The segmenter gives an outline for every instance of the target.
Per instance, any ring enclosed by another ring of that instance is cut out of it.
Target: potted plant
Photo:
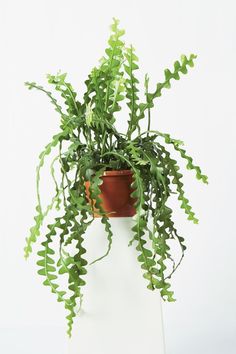
[[[169,280],[183,259],[185,249],[184,238],[179,235],[172,219],[172,211],[167,202],[172,194],[176,192],[182,209],[193,223],[199,223],[184,192],[181,172],[177,162],[168,150],[169,145],[187,162],[187,169],[194,171],[198,180],[207,183],[207,176],[203,175],[200,168],[193,163],[193,159],[187,154],[182,141],[173,138],[168,134],[151,129],[151,114],[155,99],[161,96],[164,89],[171,87],[171,80],[180,80],[180,74],[187,74],[187,67],[193,67],[196,56],[192,54],[188,57],[182,55],[180,61],[175,61],[173,70],[165,69],[164,80],[157,84],[154,91],[149,91],[149,78],[146,74],[144,81],[144,95],[139,96],[139,82],[136,76],[138,68],[138,60],[133,46],[126,48],[122,38],[124,31],[118,28],[118,20],[114,19],[111,29],[111,34],[105,54],[97,67],[93,68],[86,81],[86,88],[82,101],[78,100],[76,93],[66,78],[66,74],[48,75],[48,82],[61,96],[65,104],[61,106],[51,92],[33,82],[26,82],[27,88],[40,90],[48,96],[61,119],[60,130],[40,154],[37,170],[37,201],[35,221],[26,240],[25,255],[27,259],[32,250],[32,244],[37,241],[44,219],[54,207],[59,212],[54,221],[47,226],[48,230],[41,245],[41,249],[38,253],[39,274],[44,277],[44,285],[48,286],[68,311],[68,334],[71,335],[73,321],[76,314],[76,307],[82,300],[82,289],[85,284],[84,277],[87,271],[86,250],[83,245],[83,235],[96,217],[100,217],[108,240],[108,250],[97,261],[108,255],[112,245],[112,231],[109,218],[120,216],[133,216],[134,222],[132,230],[133,235],[129,245],[135,244],[148,289],[153,290],[158,289],[163,299],[169,301],[174,301],[173,292],[170,288]],[[39,188],[40,173],[47,156],[52,154],[54,149],[59,149],[52,161],[50,170],[55,186],[55,193],[50,204],[46,208],[42,207]],[[115,127],[117,112],[121,110],[123,101],[127,104],[129,111],[129,118],[123,117],[127,122],[127,131],[122,133]],[[182,255],[178,261],[174,261],[169,241],[174,241],[179,245]],[[68,289],[61,289],[58,284],[58,277],[62,274],[68,274]],[[60,166],[60,181],[55,175],[55,163]],[[140,122],[146,118],[146,130],[141,131]],[[55,249],[53,241],[59,240],[59,250]],[[71,254],[71,244],[76,246]],[[171,270],[168,263],[172,263]]]

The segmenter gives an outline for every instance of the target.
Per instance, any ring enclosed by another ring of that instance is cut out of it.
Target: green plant
[[[155,99],[161,96],[164,89],[170,88],[172,79],[179,80],[181,73],[186,75],[188,67],[193,67],[196,56],[192,54],[188,57],[182,55],[180,61],[175,61],[173,71],[166,69],[164,73],[164,81],[157,84],[154,92],[149,92],[149,77],[145,75],[144,86],[144,102],[139,96],[139,82],[136,76],[138,68],[138,59],[132,46],[126,48],[122,38],[124,31],[118,28],[118,20],[114,19],[111,29],[111,34],[105,54],[98,67],[93,68],[86,81],[86,90],[80,102],[73,87],[66,79],[66,74],[48,75],[48,83],[52,85],[65,102],[63,109],[51,92],[33,82],[26,82],[27,88],[40,90],[46,94],[61,118],[60,130],[52,139],[39,156],[39,164],[37,168],[37,201],[35,222],[26,241],[25,255],[27,259],[32,250],[32,244],[37,241],[44,219],[53,207],[61,213],[47,226],[48,230],[41,245],[41,249],[38,253],[40,269],[38,273],[45,278],[44,285],[49,286],[68,311],[68,334],[71,335],[72,326],[78,304],[82,299],[82,289],[85,284],[84,277],[87,271],[86,251],[83,245],[83,235],[94,219],[93,208],[87,201],[84,182],[89,180],[91,197],[95,200],[95,205],[102,215],[101,221],[107,234],[108,244],[107,252],[100,259],[108,254],[112,243],[112,231],[108,216],[101,207],[100,193],[101,177],[106,169],[132,169],[134,178],[132,195],[136,200],[136,214],[134,218],[133,237],[130,241],[130,245],[135,243],[139,260],[150,290],[159,289],[163,300],[174,301],[173,293],[170,289],[169,279],[180,264],[186,248],[183,237],[179,235],[172,220],[172,211],[167,202],[172,193],[177,193],[180,204],[189,219],[194,223],[198,222],[183,189],[182,175],[177,162],[168,151],[168,146],[173,147],[187,163],[187,169],[195,171],[197,180],[207,183],[207,176],[203,175],[200,168],[194,164],[192,159],[182,146],[182,141],[174,139],[169,135],[151,129],[151,113]],[[58,148],[58,153],[52,160],[51,173],[55,186],[55,194],[50,204],[44,209],[41,203],[39,187],[40,173],[46,158],[54,148]],[[121,110],[121,101],[126,101],[129,111],[129,116],[126,133],[119,132],[115,125],[117,112]],[[180,259],[176,264],[173,258],[169,241],[174,240],[179,244],[182,254]],[[60,274],[68,274],[68,289],[62,291],[57,282]],[[140,122],[147,117],[147,129],[141,133]],[[55,173],[55,164],[59,165],[61,177],[58,183]],[[59,240],[59,257],[55,250],[53,241]],[[69,247],[72,242],[77,250],[72,254]],[[170,261],[174,266],[169,267]]]

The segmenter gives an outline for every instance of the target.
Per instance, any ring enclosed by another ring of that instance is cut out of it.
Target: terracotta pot
[[[105,171],[102,177],[103,182],[100,186],[101,192],[100,197],[102,200],[101,206],[105,212],[110,213],[107,217],[131,217],[135,215],[136,211],[134,205],[136,200],[131,197],[132,190],[131,185],[133,179],[132,177],[133,173],[131,170],[116,170],[112,171]],[[90,203],[91,203],[90,195],[89,191],[90,183],[91,182],[87,181],[85,183],[87,196]],[[102,217],[95,211],[94,216],[97,217]]]

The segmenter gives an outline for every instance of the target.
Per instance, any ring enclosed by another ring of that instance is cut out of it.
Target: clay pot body
[[[133,174],[131,170],[116,170],[112,171],[105,171],[103,176],[100,178],[104,181],[100,186],[101,192],[100,197],[102,201],[101,205],[103,209],[106,213],[110,213],[107,217],[131,217],[135,215],[136,211],[134,206],[135,202],[135,199],[131,197],[132,190],[131,186],[133,179]],[[86,180],[85,184],[87,196],[90,203],[92,203],[89,192],[90,182]],[[102,217],[95,208],[94,213],[94,217]]]

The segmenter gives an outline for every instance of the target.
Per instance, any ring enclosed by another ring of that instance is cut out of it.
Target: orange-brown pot
[[[136,211],[134,206],[135,202],[135,199],[131,197],[132,190],[131,185],[133,180],[132,176],[133,174],[131,170],[114,170],[112,171],[105,171],[103,176],[100,178],[104,181],[100,186],[101,192],[100,197],[102,201],[101,205],[104,211],[112,214],[108,214],[108,217],[131,217],[135,215]],[[89,191],[90,183],[91,182],[87,181],[85,183],[86,191],[88,199],[91,203],[90,195]],[[101,217],[95,209],[94,217]]]

